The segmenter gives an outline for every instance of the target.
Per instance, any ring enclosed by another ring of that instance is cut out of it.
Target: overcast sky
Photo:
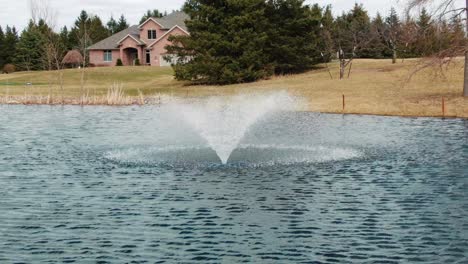
[[[184,0],[87,0],[35,0],[38,1],[49,1],[51,7],[57,13],[55,23],[58,28],[64,25],[71,26],[79,14],[83,9],[91,13],[98,15],[102,18],[105,24],[111,16],[118,17],[123,13],[130,24],[137,24],[147,9],[154,9],[165,10],[169,12],[182,6]],[[307,0],[307,4],[316,3],[324,6],[330,4],[333,6],[335,14],[340,14],[344,11],[348,10],[356,3],[363,3],[372,17],[378,12],[386,14],[392,5],[400,11],[403,10],[405,0]],[[0,0],[0,24],[3,28],[6,25],[14,25],[20,30],[24,28],[27,23],[30,16],[29,0]],[[456,0],[462,2],[465,0]]]

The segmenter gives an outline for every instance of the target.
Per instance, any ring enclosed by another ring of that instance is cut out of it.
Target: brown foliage
[[[3,73],[10,74],[8,73],[12,73],[16,71],[16,67],[12,64],[8,64],[4,65],[3,69]]]
[[[63,64],[70,65],[80,65],[82,62],[83,64],[83,57],[79,51],[77,50],[70,50],[65,56],[62,61]]]

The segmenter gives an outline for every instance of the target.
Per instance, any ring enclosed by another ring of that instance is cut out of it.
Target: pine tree
[[[369,56],[375,59],[381,59],[390,56],[390,52],[386,45],[385,40],[385,28],[386,28],[384,20],[380,13],[377,13],[376,17],[372,20],[371,25],[371,29],[369,38],[370,40],[368,44]]]
[[[464,28],[463,21],[460,17],[455,17],[450,20],[449,26],[450,34],[450,42],[454,44],[451,44],[457,46],[462,46],[464,41],[465,41],[465,32]]]
[[[68,30],[67,26],[64,26],[61,30],[59,35],[60,39],[61,42],[66,51],[74,49],[70,41],[70,33]]]
[[[366,11],[362,5],[355,4],[354,8],[347,13],[344,13],[340,16],[336,18],[334,37],[337,48],[342,57],[353,58],[359,57],[364,58],[369,56],[367,48],[370,38],[369,40],[371,26],[370,19]]]
[[[335,23],[334,18],[332,12],[332,7],[328,4],[323,11],[321,22],[321,40],[322,46],[321,51],[326,62],[330,61],[336,55],[334,55],[337,50],[334,42],[333,37],[335,29]]]
[[[92,43],[96,43],[110,36],[108,31],[104,25],[103,24],[101,19],[97,16],[92,16],[90,17],[89,28],[89,36]],[[118,31],[116,32],[120,31],[118,27]]]
[[[110,35],[112,35],[118,32],[117,28],[118,26],[117,22],[113,17],[112,15],[109,21],[108,21],[106,25]]]
[[[395,63],[398,57],[398,51],[399,47],[401,44],[400,35],[401,37],[401,23],[395,8],[392,7],[389,16],[386,18],[385,23],[384,39],[387,45],[391,51],[392,53],[392,62]]]
[[[147,10],[147,11],[142,17],[140,20],[139,24],[141,24],[145,22],[147,20],[152,17],[156,18],[160,18],[164,16],[165,15],[158,10],[159,9],[156,9],[152,10]],[[166,14],[167,16],[167,13]]]
[[[4,39],[3,57],[5,65],[6,64],[13,63],[16,53],[16,48],[18,41],[18,34],[15,27],[11,27],[7,26],[6,29]]]
[[[70,32],[70,44],[73,49],[78,49],[82,50],[87,47],[108,37],[109,33],[108,29],[103,25],[102,20],[98,16],[90,15],[85,11],[83,10],[80,15],[75,21],[74,25]]]
[[[2,28],[0,25],[0,69],[3,69],[3,67],[5,63],[4,53],[5,41],[5,36]]]
[[[122,14],[119,19],[118,24],[117,22],[116,32],[119,32],[128,28],[129,26],[129,24],[128,24],[126,19],[123,14]]]
[[[266,16],[269,20],[270,25],[269,42],[267,53],[272,56],[271,60],[275,65],[275,72],[279,74],[299,72],[309,69],[313,65],[321,61],[319,41],[320,33],[321,13],[321,9],[317,6],[311,10],[309,6],[305,5],[303,0],[271,0],[267,2],[268,6]]]
[[[184,10],[191,18],[186,23],[191,36],[170,37],[174,44],[167,47],[168,53],[178,55],[179,63],[174,66],[176,80],[189,80],[196,83],[223,84],[246,82],[250,82],[268,77],[273,71],[269,55],[265,53],[268,43],[268,35],[270,24],[265,14],[267,4],[262,0],[224,1],[214,0],[189,0],[185,3]]]
[[[17,51],[15,59],[16,64],[20,69],[29,71],[32,70],[38,70],[43,69],[42,61],[42,57],[44,53],[44,44],[45,40],[37,25],[30,21],[27,28],[22,32],[20,39],[16,47]]]
[[[424,7],[420,13],[417,21],[418,31],[416,43],[415,48],[416,54],[418,57],[423,56],[427,56],[435,53],[437,49],[436,30],[435,26],[430,15]]]
[[[89,37],[90,27],[90,20],[88,14],[84,9],[80,13],[79,17],[75,20],[74,25],[71,30],[70,33],[70,42],[73,48],[74,49],[78,49],[82,50],[84,46],[85,47],[88,47],[92,42]]]

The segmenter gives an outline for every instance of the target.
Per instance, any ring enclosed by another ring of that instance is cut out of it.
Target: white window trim
[[[104,62],[111,62],[113,61],[112,50],[104,50],[104,56],[103,58]],[[110,55],[110,61],[109,58],[109,53]]]
[[[148,29],[147,32],[148,35],[151,35],[151,38],[148,38],[148,40],[156,40],[157,38],[157,30],[155,29]],[[155,33],[155,38],[153,38],[153,30]],[[149,33],[150,32],[152,33]]]

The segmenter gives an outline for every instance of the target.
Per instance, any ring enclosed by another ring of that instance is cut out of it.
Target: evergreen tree
[[[369,56],[376,59],[381,59],[390,56],[390,53],[386,45],[385,40],[385,28],[386,28],[384,20],[380,13],[377,13],[376,17],[372,20],[371,25],[370,37],[367,37],[371,40],[368,44]]]
[[[110,36],[108,31],[104,25],[103,24],[101,19],[97,16],[92,16],[90,17],[89,28],[89,36],[91,40],[91,43],[96,43]],[[120,31],[119,27],[118,29],[117,27],[118,32]]]
[[[401,44],[400,35],[401,37],[401,23],[397,13],[395,9],[392,6],[389,16],[386,18],[385,23],[385,29],[383,33],[384,39],[387,46],[391,51],[392,62],[395,64],[398,56],[398,51]]]
[[[321,61],[319,41],[320,34],[321,12],[321,8],[317,6],[311,9],[305,5],[303,0],[271,0],[267,2],[268,6],[266,16],[269,20],[270,28],[267,53],[271,56],[270,61],[274,63],[275,67],[275,72],[280,74],[298,72],[308,69],[313,65]]]
[[[354,8],[347,13],[344,13],[336,19],[335,41],[338,49],[343,56],[352,58],[356,57],[361,58],[367,58],[372,57],[371,52],[368,48],[368,45],[370,41],[371,26],[370,19],[367,12],[362,5],[355,4]]]
[[[83,10],[75,21],[74,25],[71,30],[69,39],[72,47],[75,49],[80,49],[83,53],[83,50],[91,45],[104,39],[109,36],[109,32],[107,28],[103,24],[101,20],[98,16],[90,15],[85,11]]]
[[[59,35],[60,39],[61,42],[65,50],[72,50],[73,48],[73,46],[71,42],[70,41],[70,33],[68,30],[67,26],[64,26],[61,30]]]
[[[106,25],[110,35],[112,35],[118,32],[118,24],[117,22],[113,17],[112,15],[109,21],[108,21]]]
[[[268,45],[268,35],[270,23],[265,15],[266,5],[264,0],[223,1],[215,0],[188,0],[184,6],[184,10],[191,18],[186,24],[191,36],[174,36],[170,38],[174,45],[166,47],[169,54],[177,54],[180,62],[174,66],[176,80],[189,80],[197,83],[224,84],[246,82],[250,82],[270,76],[273,70],[269,54],[264,53]]]
[[[334,18],[332,13],[332,9],[330,5],[327,5],[323,11],[321,22],[321,52],[323,53],[323,57],[326,62],[330,61],[334,57],[337,50],[334,42],[333,37],[335,29],[335,23]]]
[[[44,53],[44,46],[45,40],[43,35],[37,26],[31,20],[28,25],[28,26],[22,33],[19,41],[16,47],[17,51],[15,59],[16,64],[20,69],[29,71],[32,70],[38,70],[43,69],[42,61],[42,57]]]
[[[74,49],[78,49],[82,50],[86,47],[90,46],[92,42],[89,37],[90,25],[90,20],[88,14],[85,10],[82,10],[79,16],[75,21],[70,33],[70,42],[73,48]]]
[[[0,25],[0,70],[1,68],[2,70],[5,63],[4,52],[5,42],[4,43],[5,36],[2,28]]]
[[[465,41],[465,32],[464,28],[463,21],[460,17],[456,17],[452,18],[449,24],[449,28],[450,34],[449,39],[450,37],[450,43],[455,46],[462,46],[464,41]]]
[[[160,18],[164,16],[166,16],[157,9],[153,9],[155,10],[146,10],[148,11],[144,14],[140,20],[139,24],[141,24],[145,22],[147,20],[152,17],[156,18]],[[167,11],[165,14],[167,15]]]
[[[126,19],[123,14],[122,14],[119,19],[118,24],[117,22],[116,32],[119,32],[128,28],[129,26],[129,24],[128,24]]]
[[[6,29],[4,39],[4,48],[2,48],[3,52],[3,57],[5,65],[6,64],[13,63],[16,53],[16,48],[18,41],[18,34],[15,27],[11,27],[7,26]]]
[[[436,29],[434,24],[430,15],[424,7],[420,13],[417,22],[416,22],[418,27],[417,38],[415,45],[415,52],[418,57],[423,56],[427,56],[436,52],[437,48],[436,33]]]

